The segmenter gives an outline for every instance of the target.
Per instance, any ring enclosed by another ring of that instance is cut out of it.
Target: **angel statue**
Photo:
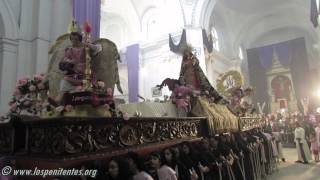
[[[157,85],[158,88],[162,90],[163,86],[168,86],[168,89],[173,92],[172,93],[170,99],[171,97],[172,103],[174,103],[176,105],[177,109],[177,113],[179,117],[187,117],[187,112],[188,114],[191,110],[191,103],[190,99],[193,94],[195,94],[192,88],[185,86],[185,83],[183,77],[180,77],[179,80],[167,78],[160,84],[162,85]]]
[[[49,53],[51,55],[48,69],[47,78],[49,81],[49,94],[50,96],[49,101],[57,106],[65,103],[63,98],[66,93],[78,92],[84,89],[85,84],[89,83],[95,88],[94,84],[103,83],[104,89],[112,88],[111,89],[113,93],[114,85],[117,85],[118,92],[122,93],[119,77],[117,62],[120,58],[116,45],[111,41],[107,39],[99,39],[93,42],[90,41],[90,35],[91,28],[88,24],[84,27],[85,31],[84,35],[77,26],[75,21],[73,21],[71,27],[70,33],[60,36],[50,50]],[[92,82],[86,82],[88,79],[87,75],[90,75],[89,80]],[[87,61],[89,57],[90,61]]]

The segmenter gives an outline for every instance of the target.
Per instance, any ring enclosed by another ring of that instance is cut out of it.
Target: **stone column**
[[[17,46],[18,44],[16,40],[6,39],[2,38],[4,39],[0,39],[0,116],[4,114],[8,111],[9,107],[8,108],[8,103],[11,99],[14,88],[16,84],[17,76]]]

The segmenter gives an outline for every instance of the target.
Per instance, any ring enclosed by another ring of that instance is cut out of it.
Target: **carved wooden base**
[[[205,118],[132,118],[126,121],[122,119],[112,118],[90,117],[83,118],[79,117],[72,117],[40,118],[29,116],[15,116],[10,123],[3,127],[0,132],[0,152],[4,157],[16,160],[17,164],[22,167],[29,162],[39,162],[39,166],[45,167],[48,162],[50,167],[70,167],[78,163],[89,160],[104,159],[131,151],[137,151],[141,153],[146,153],[150,151],[159,149],[159,148],[172,145],[183,141],[196,140],[206,135]]]

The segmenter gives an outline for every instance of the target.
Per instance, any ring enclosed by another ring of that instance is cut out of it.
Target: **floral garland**
[[[12,98],[10,102],[8,103],[10,107],[9,112],[4,116],[0,117],[0,122],[7,122],[7,120],[10,120],[10,117],[15,114],[25,114],[29,115],[40,116],[44,115],[47,116],[51,116],[57,113],[63,115],[64,112],[70,112],[75,110],[75,107],[71,105],[67,105],[55,106],[48,102],[49,86],[49,81],[45,79],[44,74],[34,75],[33,78],[23,78],[18,81],[14,90]],[[105,89],[105,85],[103,81],[97,81],[92,84],[92,89],[94,93],[101,94],[105,94],[111,100],[107,103],[103,105],[103,108],[111,113],[112,117],[120,117],[125,120],[129,120],[128,114],[124,112],[118,107],[116,107],[113,97],[113,92],[111,88]],[[85,88],[82,86],[78,86],[75,90],[75,92],[85,91]]]

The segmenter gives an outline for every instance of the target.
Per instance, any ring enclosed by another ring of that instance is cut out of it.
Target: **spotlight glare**
[[[320,89],[318,89],[315,94],[317,97],[320,97]]]

